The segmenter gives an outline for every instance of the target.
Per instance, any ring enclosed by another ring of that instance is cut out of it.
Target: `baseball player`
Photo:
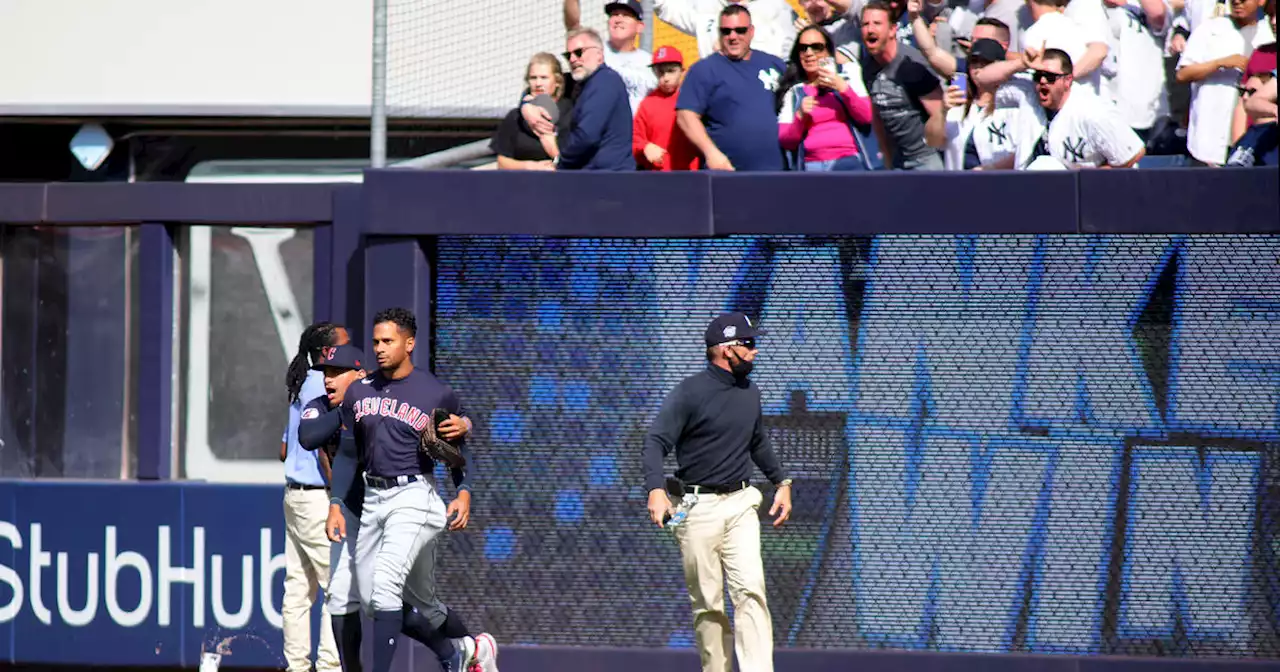
[[[341,563],[354,564],[353,577],[360,605],[374,617],[374,672],[388,671],[402,630],[416,631],[419,616],[426,620],[426,641],[449,671],[459,672],[468,669],[496,670],[496,645],[487,633],[471,638],[457,613],[447,609],[436,599],[434,569],[435,545],[446,524],[453,530],[463,529],[468,522],[471,496],[464,468],[450,470],[458,494],[447,508],[431,484],[434,461],[419,449],[420,434],[433,419],[435,409],[447,409],[450,417],[438,426],[440,437],[460,440],[469,430],[469,423],[458,415],[461,406],[452,390],[428,372],[415,369],[410,360],[417,324],[412,314],[402,308],[379,312],[374,321],[374,341],[379,371],[354,383],[348,381],[336,410],[324,414],[331,424],[334,412],[349,430],[352,440],[341,442],[335,460],[332,497],[327,527],[331,541],[344,543]],[[349,586],[331,584],[331,609],[351,616],[333,618],[341,650],[360,638],[345,631],[358,621]],[[353,504],[350,490],[361,470],[364,493],[359,505],[358,524],[349,526],[343,508]]]
[[[326,393],[311,401],[303,411],[299,427],[299,443],[308,450],[322,449],[335,469],[330,481],[334,484],[332,502],[341,507],[350,536],[331,540],[331,568],[326,593],[325,612],[330,618],[340,660],[346,672],[361,671],[360,649],[362,634],[358,595],[353,575],[355,534],[358,529],[364,494],[363,481],[357,478],[360,470],[351,423],[343,420],[340,405],[349,385],[366,377],[366,360],[362,352],[353,346],[344,345],[336,348],[326,348],[314,367]],[[449,637],[466,638],[465,628],[456,634],[432,625],[432,619],[407,603],[416,602],[411,588],[405,588],[409,598],[404,608],[403,633],[423,643],[436,652],[445,670],[464,670],[463,647],[456,647]],[[456,617],[447,620],[447,609],[436,599],[425,610],[438,615],[437,622],[458,621]],[[418,563],[408,582],[411,587],[419,582],[414,579],[423,563]],[[497,651],[490,638],[484,652]]]

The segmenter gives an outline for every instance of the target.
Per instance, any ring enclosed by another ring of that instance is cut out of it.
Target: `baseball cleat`
[[[481,633],[475,637],[476,647],[476,654],[472,669],[467,672],[498,672],[496,661],[498,653],[498,647],[493,636],[488,633]]]
[[[446,661],[444,666],[445,672],[470,672],[474,669],[476,662],[477,643],[475,638],[468,636],[463,638],[453,640],[455,647],[455,654],[450,660]]]

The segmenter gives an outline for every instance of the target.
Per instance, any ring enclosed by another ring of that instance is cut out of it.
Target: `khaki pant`
[[[311,610],[318,596],[318,589],[328,585],[331,544],[324,530],[328,512],[328,495],[326,490],[286,490],[284,501],[286,572],[281,612],[283,621],[284,651],[288,672],[305,672],[311,670]],[[320,642],[315,665],[317,672],[341,670],[329,614],[324,612],[320,628]]]
[[[761,555],[758,509],[763,497],[758,489],[750,487],[728,495],[701,494],[682,525],[676,528],[676,537],[680,546],[684,574],[692,606],[696,640],[700,655],[703,672],[733,672],[732,648],[736,653],[740,672],[773,672],[772,624],[766,601],[765,580]],[[735,621],[731,631],[724,605],[725,580],[735,609]]]

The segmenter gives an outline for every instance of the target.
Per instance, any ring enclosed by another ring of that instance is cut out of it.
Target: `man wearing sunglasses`
[[[1041,143],[1037,143],[1041,154],[1047,154],[1069,168],[1131,168],[1146,154],[1144,144],[1135,132],[1126,124],[1113,104],[1099,97],[1086,87],[1074,87],[1073,64],[1067,52],[1049,48],[1032,64],[1034,81],[1039,102],[1050,122]],[[1035,156],[1023,156],[1029,152],[1020,147],[1018,165],[1026,167]]]
[[[737,4],[749,9],[757,32],[753,41],[755,49],[776,55],[789,54],[797,32],[792,21],[792,6],[785,0],[653,0],[653,12],[657,17],[677,30],[696,39],[700,60],[720,51],[722,47],[718,19],[721,11],[728,5]]]
[[[775,55],[752,49],[754,27],[751,13],[742,5],[730,4],[720,12],[721,51],[697,62],[689,70],[677,101],[677,124],[691,142],[702,154],[706,168],[714,170],[783,171],[783,157],[778,141],[778,126],[775,102],[780,79],[787,66]]]
[[[789,518],[791,507],[791,482],[776,457],[763,424],[760,390],[748,379],[757,353],[755,339],[766,334],[741,313],[725,313],[711,322],[705,333],[707,368],[685,379],[667,396],[645,439],[642,456],[649,515],[654,523],[663,528],[674,510],[664,488],[663,458],[674,450],[678,465],[676,476],[697,501],[674,531],[681,551],[684,574],[693,609],[696,640],[704,672],[727,672],[733,669],[733,649],[737,651],[740,672],[772,672],[773,639],[761,553],[758,509],[764,497],[750,482],[755,464],[777,488],[769,512],[776,528]],[[734,605],[733,648],[729,644],[731,628],[724,607],[725,578]]]
[[[608,36],[604,52],[604,63],[619,74],[626,85],[633,114],[637,111],[641,101],[657,86],[657,78],[650,66],[653,55],[637,46],[637,37],[644,31],[643,6],[639,0],[614,0],[605,5],[604,11],[608,18]],[[580,0],[563,0],[563,17],[566,33],[581,27],[581,11]]]
[[[559,137],[560,155],[555,159],[557,170],[587,170],[630,171],[636,168],[631,152],[633,118],[626,86],[620,75],[605,64],[604,41],[594,29],[580,27],[568,33],[564,58],[570,63],[572,79],[581,87],[576,96],[567,138]]]

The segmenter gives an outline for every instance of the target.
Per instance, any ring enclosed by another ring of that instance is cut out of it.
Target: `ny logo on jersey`
[[[1007,124],[1003,121],[997,123],[993,121],[988,125],[989,141],[994,144],[1003,145],[1007,144],[1008,140],[1007,133]]]
[[[778,86],[781,73],[771,67],[769,70],[763,70],[758,73],[758,77],[764,88],[770,91],[776,91]]]
[[[1066,138],[1063,142],[1064,157],[1069,155],[1069,162],[1074,163],[1083,163],[1085,160],[1085,142],[1084,138]]]

